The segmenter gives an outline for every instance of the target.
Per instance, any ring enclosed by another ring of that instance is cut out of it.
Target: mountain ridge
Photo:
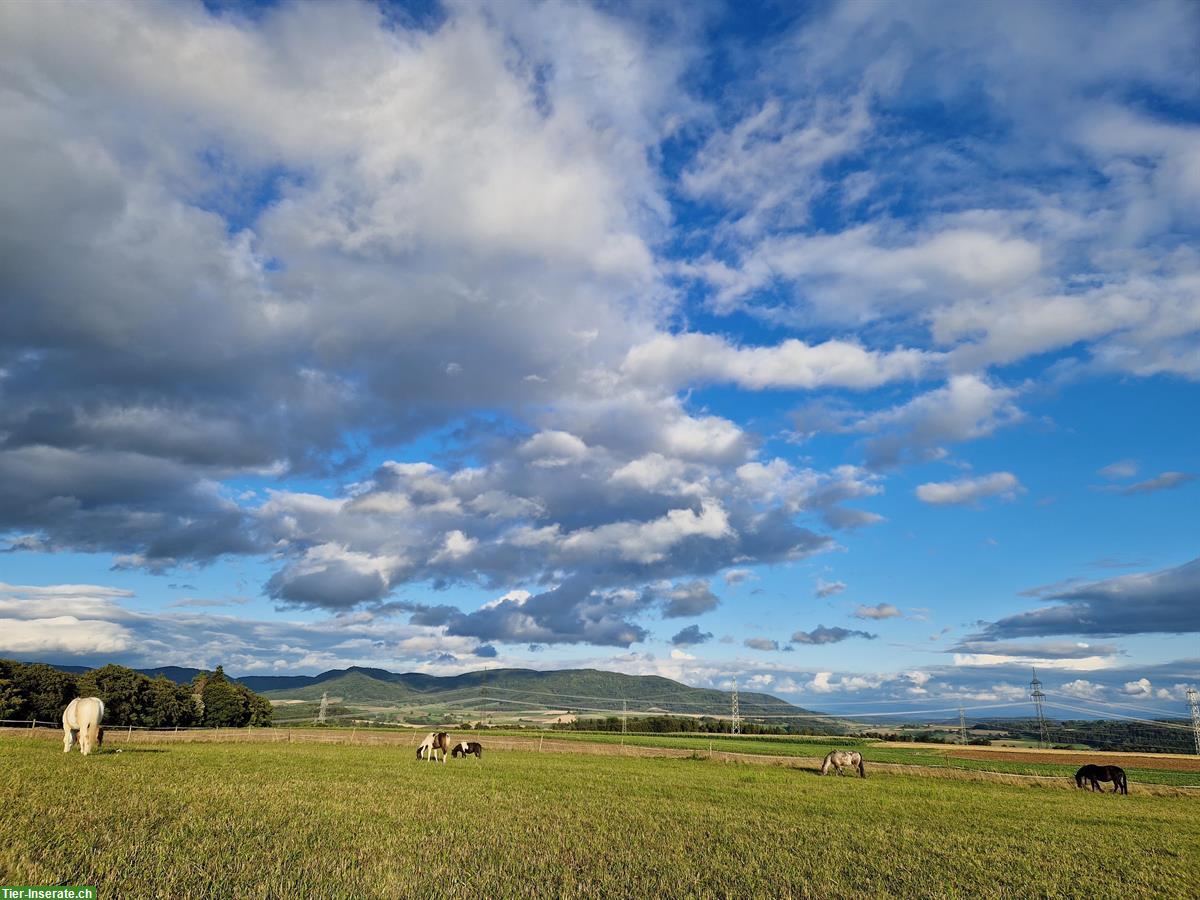
[[[399,673],[374,667],[352,666],[342,669],[329,669],[314,675],[250,675],[228,676],[271,700],[315,701],[325,693],[337,694],[342,702],[431,703],[485,697],[500,708],[540,705],[557,708],[569,708],[600,715],[620,712],[622,701],[636,703],[641,711],[649,709],[678,714],[709,715],[726,714],[732,700],[729,692],[716,689],[695,687],[658,675],[635,675],[592,668],[541,670],[518,668],[491,668],[440,677],[418,672]],[[741,715],[805,715],[814,712],[769,694],[757,692],[738,692]],[[150,676],[162,675],[177,683],[189,683],[202,669],[167,666],[135,670]],[[50,664],[56,668],[78,674],[91,670],[85,666]]]

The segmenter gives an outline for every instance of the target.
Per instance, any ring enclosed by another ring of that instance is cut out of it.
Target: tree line
[[[77,675],[40,663],[29,664],[0,659],[0,719],[35,720],[58,723],[71,699],[95,695],[105,703],[105,725],[152,727],[238,727],[271,725],[272,708],[269,701],[225,675],[221,666],[210,672],[202,672],[189,684],[177,684],[161,675],[153,678],[128,668],[112,664]]]

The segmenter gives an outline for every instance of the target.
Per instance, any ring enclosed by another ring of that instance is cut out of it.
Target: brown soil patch
[[[1142,755],[1125,753],[1109,754],[1098,752],[1078,752],[1074,753],[1060,752],[1052,756],[1042,751],[1011,751],[972,750],[951,750],[945,753],[946,757],[977,760],[1040,763],[1052,763],[1068,765],[1094,764],[1099,765],[1114,765],[1180,772],[1200,772],[1200,757],[1195,758],[1161,755]]]

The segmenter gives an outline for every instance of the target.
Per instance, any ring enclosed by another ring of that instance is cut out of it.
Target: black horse
[[[452,748],[452,756],[456,758],[473,755],[478,759],[482,759],[482,747],[479,742],[471,741],[461,741]]]
[[[1124,795],[1128,795],[1128,784],[1125,771],[1121,767],[1110,765],[1101,766],[1099,765],[1089,764],[1080,768],[1075,775],[1075,780],[1078,788],[1084,788],[1085,782],[1089,782],[1092,790],[1104,792],[1099,782],[1113,782],[1113,793],[1119,792]]]

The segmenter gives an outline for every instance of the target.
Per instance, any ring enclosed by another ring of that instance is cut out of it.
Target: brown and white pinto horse
[[[471,741],[460,741],[454,747],[451,754],[456,758],[474,755],[477,759],[481,759],[482,755],[482,747],[479,742]]]
[[[63,714],[64,742],[64,753],[69,752],[73,744],[75,731],[79,732],[80,753],[86,757],[93,749],[99,750],[103,741],[103,730],[101,726],[104,714],[104,705],[101,699],[96,697],[74,698],[68,705]]]
[[[843,767],[848,766],[856,768],[861,778],[866,777],[862,755],[856,751],[833,751],[826,755],[820,769],[820,775],[827,775],[831,767],[835,769],[839,776],[843,774]]]
[[[449,750],[449,741],[447,732],[429,733],[417,749],[416,756],[417,760],[426,759],[430,761],[437,761],[437,753],[441,752],[441,762],[445,763]]]

